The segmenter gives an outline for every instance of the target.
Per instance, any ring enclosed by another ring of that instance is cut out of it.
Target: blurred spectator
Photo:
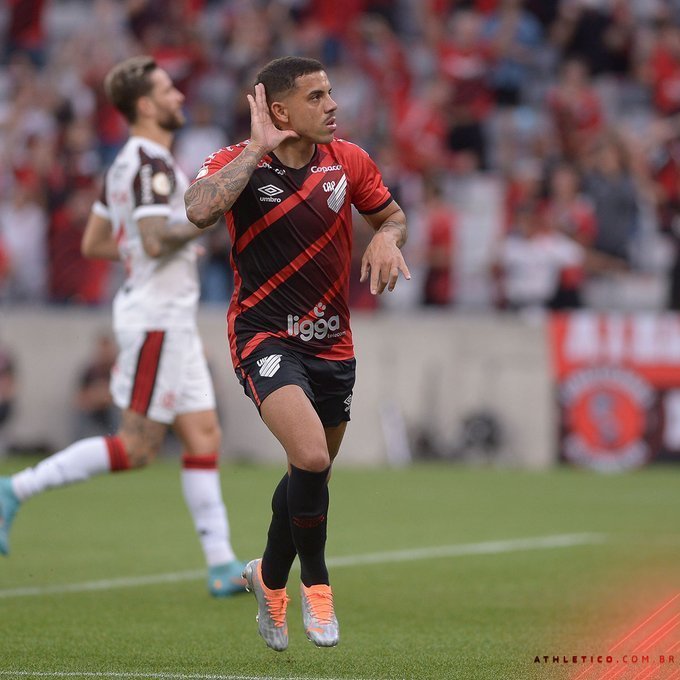
[[[201,301],[210,304],[219,304],[224,305],[230,301],[234,286],[233,271],[230,264],[231,244],[226,226],[218,226],[214,229],[209,230],[202,242],[206,252],[202,258],[199,267],[201,286]]]
[[[575,57],[583,61],[592,74],[625,74],[630,67],[630,59],[634,37],[634,21],[630,0],[561,0],[558,17],[553,26],[553,39],[567,57]]]
[[[44,12],[49,0],[7,0],[9,11],[6,38],[6,55],[7,59],[17,52],[28,55],[33,63],[37,66],[43,66],[45,62],[45,36],[43,24]]]
[[[13,412],[17,390],[17,383],[16,368],[13,360],[8,350],[0,346],[0,460],[6,455],[8,446],[7,437],[8,428]]]
[[[603,117],[599,97],[590,83],[586,64],[578,59],[568,59],[562,66],[557,84],[548,91],[547,100],[548,107],[552,116],[561,155],[572,162],[578,162],[589,152],[603,125]]]
[[[614,135],[606,135],[598,144],[593,152],[590,162],[590,170],[585,177],[585,192],[593,202],[597,225],[596,235],[592,245],[595,250],[628,262],[631,256],[631,246],[639,228],[639,210],[637,200],[637,190],[630,170],[627,152],[620,138]]]
[[[494,61],[491,71],[491,79],[496,103],[501,106],[515,106],[520,103],[523,84],[527,84],[531,71],[531,65],[536,61],[536,51],[542,40],[542,29],[537,19],[523,8],[524,0],[502,0],[497,11],[492,14],[484,25],[483,36],[489,45]]]
[[[425,256],[426,272],[425,277],[423,303],[428,306],[447,306],[451,304],[454,298],[454,274],[453,269],[456,223],[456,217],[452,206],[443,201],[441,189],[436,182],[430,181],[425,183],[424,211],[426,251]]]
[[[668,308],[680,312],[680,138],[674,138],[667,142],[654,159],[653,174],[655,185],[657,215],[661,230],[670,237],[673,245],[673,257],[669,281]]]
[[[422,173],[430,173],[438,169],[446,170],[451,168],[453,159],[447,145],[447,127],[446,106],[450,99],[449,83],[442,79],[437,79],[425,84],[424,92],[412,94],[397,113],[395,129],[395,141],[398,147],[401,163],[410,170]]]
[[[96,337],[92,355],[80,373],[75,401],[75,410],[74,437],[80,439],[93,436],[102,436],[116,431],[118,426],[119,413],[113,402],[109,388],[110,375],[116,359],[117,349],[115,342],[109,333],[102,333]]]
[[[657,111],[665,116],[680,112],[680,27],[670,22],[661,25],[657,31],[656,40],[647,63],[645,65],[645,75],[652,88],[653,101]]]
[[[65,204],[55,210],[52,217],[49,234],[49,288],[50,298],[52,302],[94,305],[108,301],[108,283],[112,264],[107,260],[84,258],[81,253],[81,241],[92,203],[96,198],[96,191],[91,185],[77,189],[69,195]]]
[[[492,55],[488,47],[481,41],[482,18],[472,11],[462,11],[455,14],[451,21],[451,37],[439,37],[438,54],[441,73],[451,84],[451,98],[449,108],[449,126],[448,143],[451,150],[458,153],[461,171],[468,171],[486,167],[486,140],[484,128],[484,122],[493,105],[493,97],[488,81],[488,70],[492,60]]]
[[[506,177],[504,184],[505,189],[504,196],[504,222],[502,233],[506,234],[512,229],[519,206],[537,203],[540,197],[542,189],[542,168],[537,160],[520,162],[513,166]]]
[[[30,302],[41,302],[45,301],[46,285],[47,257],[46,247],[47,219],[45,211],[37,200],[37,186],[33,181],[29,183],[23,182],[16,183],[9,200],[0,203],[0,239],[4,245],[10,264],[6,285],[6,295],[11,301]]]
[[[203,164],[206,158],[216,150],[227,145],[228,141],[223,129],[215,124],[213,108],[209,102],[197,101],[190,109],[189,124],[179,133],[175,146],[175,157],[180,167],[189,178],[194,178],[198,170]]]
[[[545,219],[556,227],[561,232],[587,248],[591,246],[596,238],[597,226],[593,204],[581,191],[581,178],[579,173],[573,165],[566,163],[562,163],[553,168],[549,178],[548,196],[545,204],[543,213]]]
[[[516,212],[514,230],[501,242],[494,267],[498,285],[498,302],[501,307],[513,310],[533,311],[551,308],[576,307],[580,305],[580,290],[585,262],[585,251],[579,244],[556,229],[554,225],[542,218],[537,205],[530,203],[519,206]]]
[[[3,241],[0,237],[0,301],[5,300],[9,295],[6,289],[8,288],[12,265],[9,255],[8,250]]]
[[[411,77],[403,46],[385,18],[374,14],[367,14],[357,20],[352,36],[351,45],[353,56],[361,70],[372,80],[375,90],[388,104],[390,111],[401,106],[406,99],[411,85]]]

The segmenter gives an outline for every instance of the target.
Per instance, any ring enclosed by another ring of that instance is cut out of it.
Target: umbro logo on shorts
[[[346,413],[349,413],[350,411],[352,400],[353,393],[348,394],[350,395],[342,402],[345,404],[345,409],[344,409]]]
[[[257,360],[257,364],[259,367],[259,372],[262,377],[272,377],[279,369],[282,355],[277,354],[273,355],[270,355]]]

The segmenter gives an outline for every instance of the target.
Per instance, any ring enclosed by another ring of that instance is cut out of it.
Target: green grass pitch
[[[296,572],[289,583],[289,651],[280,654],[267,649],[256,630],[254,597],[247,595],[220,601],[209,598],[202,578],[117,587],[114,579],[182,573],[203,569],[200,549],[181,497],[177,462],[169,459],[140,472],[98,478],[86,484],[47,493],[27,503],[19,512],[12,535],[12,556],[0,560],[0,678],[198,678],[472,679],[574,678],[578,667],[534,661],[536,656],[604,654],[613,641],[680,590],[680,466],[657,466],[635,473],[607,476],[567,469],[541,473],[436,465],[397,470],[336,469],[332,483],[328,555],[337,561],[331,570],[342,641],[336,649],[317,649],[305,639],[301,624]],[[234,545],[242,559],[261,555],[269,514],[269,500],[282,468],[233,465],[222,469],[223,489],[229,510]],[[506,544],[485,551],[476,544],[577,534],[593,534],[593,540],[560,547]],[[114,584],[98,590],[62,592],[60,586],[114,580]],[[0,463],[0,475],[17,470],[18,461]],[[652,676],[658,680],[680,670],[679,663]],[[444,547],[437,557],[416,550]],[[456,554],[456,546],[469,546],[468,554]],[[680,642],[680,627],[668,638]],[[39,594],[20,594],[33,587]]]

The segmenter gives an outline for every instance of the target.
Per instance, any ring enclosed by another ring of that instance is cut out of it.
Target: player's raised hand
[[[255,87],[254,96],[248,93],[247,98],[250,106],[251,120],[251,143],[261,147],[265,154],[274,149],[287,139],[298,139],[299,135],[294,130],[280,130],[273,124],[267,103],[265,89],[263,83],[258,83]]]
[[[361,268],[361,282],[366,281],[370,273],[370,290],[372,294],[381,294],[387,286],[389,291],[394,290],[400,271],[405,279],[409,280],[411,276],[402,254],[396,243],[394,235],[389,232],[378,232],[373,237],[362,257]]]

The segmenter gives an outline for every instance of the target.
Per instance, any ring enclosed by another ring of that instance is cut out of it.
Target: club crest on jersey
[[[262,202],[273,202],[280,203],[282,199],[277,196],[282,193],[284,193],[282,189],[272,184],[263,186],[256,189],[265,196],[260,196],[259,200]]]
[[[335,212],[339,213],[344,204],[347,186],[347,179],[344,173],[341,178],[334,187],[327,201],[329,208]]]
[[[273,355],[269,355],[256,361],[259,368],[259,372],[262,377],[273,377],[279,369],[282,355],[277,354]]]

